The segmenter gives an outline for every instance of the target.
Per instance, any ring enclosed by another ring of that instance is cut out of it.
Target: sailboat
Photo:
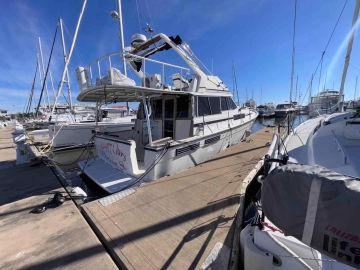
[[[360,220],[356,214],[360,206],[360,168],[359,164],[360,154],[360,105],[352,111],[342,112],[342,98],[347,70],[349,64],[354,34],[353,32],[348,45],[337,107],[339,112],[326,115],[322,115],[301,124],[290,132],[284,141],[279,134],[275,134],[268,152],[264,160],[264,170],[262,175],[253,183],[244,196],[253,200],[246,203],[244,214],[244,229],[241,233],[241,247],[245,269],[360,269],[360,256],[357,252],[360,248],[359,234]],[[353,27],[357,20],[360,4],[357,0],[355,7],[353,19]]]

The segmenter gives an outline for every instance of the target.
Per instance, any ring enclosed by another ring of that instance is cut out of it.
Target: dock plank
[[[61,206],[47,209],[44,213],[37,214],[29,213],[32,209],[42,204],[57,191],[66,194],[63,188],[50,168],[43,165],[31,166],[22,165],[18,166],[0,169],[0,269],[117,269],[117,267],[83,217],[79,210],[71,200],[67,200]],[[15,154],[8,155],[10,150],[15,151],[14,147],[13,148],[0,149],[0,160],[11,161]],[[0,130],[0,138],[4,138],[8,145],[12,146],[12,141],[7,138],[12,134],[7,130]]]
[[[216,245],[222,247],[220,253],[223,258],[217,261],[217,267],[226,268],[232,244],[235,224],[235,220],[239,205],[242,182],[266,152],[275,129],[268,128],[251,135],[249,141],[232,147],[221,153],[212,160],[178,174],[160,179],[146,184],[138,188],[135,193],[104,207],[99,201],[93,201],[82,206],[85,213],[93,224],[109,249],[113,251],[114,258],[127,269],[190,269],[199,269]]]

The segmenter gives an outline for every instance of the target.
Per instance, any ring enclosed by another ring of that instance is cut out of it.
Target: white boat
[[[252,109],[256,109],[256,101],[254,99],[250,99],[245,102],[245,107],[251,108]]]
[[[288,155],[288,164],[298,164],[305,168],[303,164],[314,166],[321,166],[330,172],[353,177],[360,179],[360,167],[358,162],[360,158],[360,123],[359,112],[347,112],[333,114],[329,116],[325,115],[306,121],[293,130],[282,145],[276,136],[268,153],[268,158],[275,158],[279,160]],[[244,257],[245,269],[273,269],[268,267],[276,269],[355,269],[333,259],[332,253],[320,252],[294,237],[289,237],[266,216],[261,213],[264,206],[257,208],[258,213],[255,219],[261,226],[247,225],[241,236],[241,244]],[[282,193],[277,193],[277,199],[269,204],[282,210]],[[340,251],[335,256],[340,260],[347,261],[349,250],[345,251],[343,256]],[[287,201],[288,208],[292,208],[291,204],[299,203],[293,206],[299,209],[301,203],[295,197],[293,202]],[[302,179],[298,179],[299,185],[296,192],[301,196],[305,196],[300,192],[306,188],[301,186]],[[291,194],[291,179],[287,175],[288,187],[284,194]],[[344,208],[348,206],[334,205],[332,207]],[[331,200],[332,195],[328,192],[327,200]],[[260,203],[270,203],[262,198]],[[287,220],[296,219],[288,215]],[[271,171],[277,166],[272,163]],[[349,261],[353,266],[355,261]],[[307,204],[306,194],[304,200]],[[334,225],[335,218],[331,221]],[[277,177],[277,182],[281,181]],[[266,195],[269,196],[269,190]]]
[[[291,103],[282,103],[277,105],[274,111],[275,113],[275,117],[278,118],[284,118],[289,115],[294,114],[296,110],[295,109],[294,105]]]
[[[92,83],[89,75],[90,67],[80,69],[85,72],[83,78],[84,87],[78,96],[78,100],[90,102],[105,100],[110,101],[139,101],[140,103],[133,133],[126,140],[103,134],[96,134],[94,139],[98,157],[79,163],[85,174],[102,188],[110,193],[119,191],[140,183],[144,180],[148,181],[176,173],[197,165],[210,159],[227,147],[239,143],[250,128],[257,116],[257,112],[248,108],[242,109],[235,104],[232,98],[232,94],[224,83],[216,76],[210,75],[205,70],[187,44],[183,43],[180,37],[169,37],[164,34],[157,34],[147,41],[143,35],[134,35],[132,46],[124,55],[126,62],[140,79],[140,85],[136,85],[133,81],[127,78],[112,66],[109,66],[109,75],[96,80],[96,83]],[[149,57],[165,50],[172,50],[188,67],[183,67],[159,61]],[[169,70],[176,71],[171,76],[171,80],[167,81],[165,75]],[[114,73],[122,80],[115,83],[112,77]],[[118,52],[109,56],[119,57]],[[100,59],[109,59],[108,55]]]
[[[339,102],[343,102],[344,100],[344,96],[342,95],[340,99],[340,95],[339,91],[331,90],[323,90],[325,91],[321,91],[317,96],[311,97],[311,101],[308,106],[309,108],[309,116],[311,117],[315,117],[324,114],[330,114],[335,112],[337,111]]]
[[[251,183],[245,194],[243,222],[244,229],[241,233],[240,242],[244,269],[348,269],[360,269],[360,219],[357,214],[360,206],[360,107],[353,111],[343,112],[342,96],[355,33],[353,31],[349,39],[347,52],[342,77],[340,91],[337,96],[336,107],[339,112],[328,115],[320,115],[301,124],[289,133],[284,142],[279,134],[275,134],[268,152],[265,157],[263,175]],[[353,21],[353,27],[357,21],[360,5],[360,0],[356,0]]]
[[[273,103],[265,103],[264,105],[260,105],[257,107],[257,111],[258,111],[260,117],[273,117],[275,114],[275,107]]]

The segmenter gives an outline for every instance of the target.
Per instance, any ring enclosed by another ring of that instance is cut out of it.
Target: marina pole
[[[60,95],[67,71],[68,65],[70,61],[73,51],[76,41],[78,32],[80,25],[84,12],[87,2],[87,0],[84,0],[77,23],[74,34],[70,49],[69,54],[65,62],[65,64],[62,75],[61,80],[59,84],[58,90],[56,95],[54,104],[51,112],[51,116],[50,117],[53,115],[58,98]]]

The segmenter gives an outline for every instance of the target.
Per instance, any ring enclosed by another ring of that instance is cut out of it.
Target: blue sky
[[[125,40],[128,44],[132,34],[139,31],[139,19],[141,28],[149,21],[156,32],[161,32],[171,35],[179,34],[190,46],[200,59],[210,68],[213,61],[213,71],[232,89],[232,62],[235,64],[241,102],[252,95],[260,103],[260,91],[262,87],[262,101],[282,102],[288,100],[290,80],[293,12],[294,2],[281,0],[226,0],[222,1],[210,0],[123,0],[123,8],[125,31]],[[68,49],[82,3],[80,0],[47,1],[43,0],[0,0],[0,107],[4,107],[12,111],[22,111],[30,89],[36,63],[37,37],[42,36],[44,56],[46,62],[49,54],[52,38],[58,18],[63,17],[65,24],[65,36]],[[295,72],[298,76],[300,92],[304,95],[311,76],[320,58],[321,54],[345,0],[324,1],[298,0],[298,7]],[[69,69],[71,76],[73,95],[77,96],[78,88],[75,77],[75,68],[80,65],[87,65],[97,57],[119,49],[118,26],[108,14],[115,8],[115,0],[89,0],[80,29],[78,39]],[[324,59],[323,70],[324,74],[350,28],[355,0],[348,0],[345,10]],[[360,40],[356,36],[345,89],[346,99],[354,98],[355,77],[360,73]],[[326,79],[326,88],[339,88],[345,52],[342,51],[333,71]],[[59,38],[57,41],[51,67],[57,87],[63,65],[63,61]],[[318,80],[317,76],[314,81],[314,92],[318,90]],[[138,19],[136,2],[138,1],[140,17]],[[38,97],[40,87],[38,81],[36,87]]]

